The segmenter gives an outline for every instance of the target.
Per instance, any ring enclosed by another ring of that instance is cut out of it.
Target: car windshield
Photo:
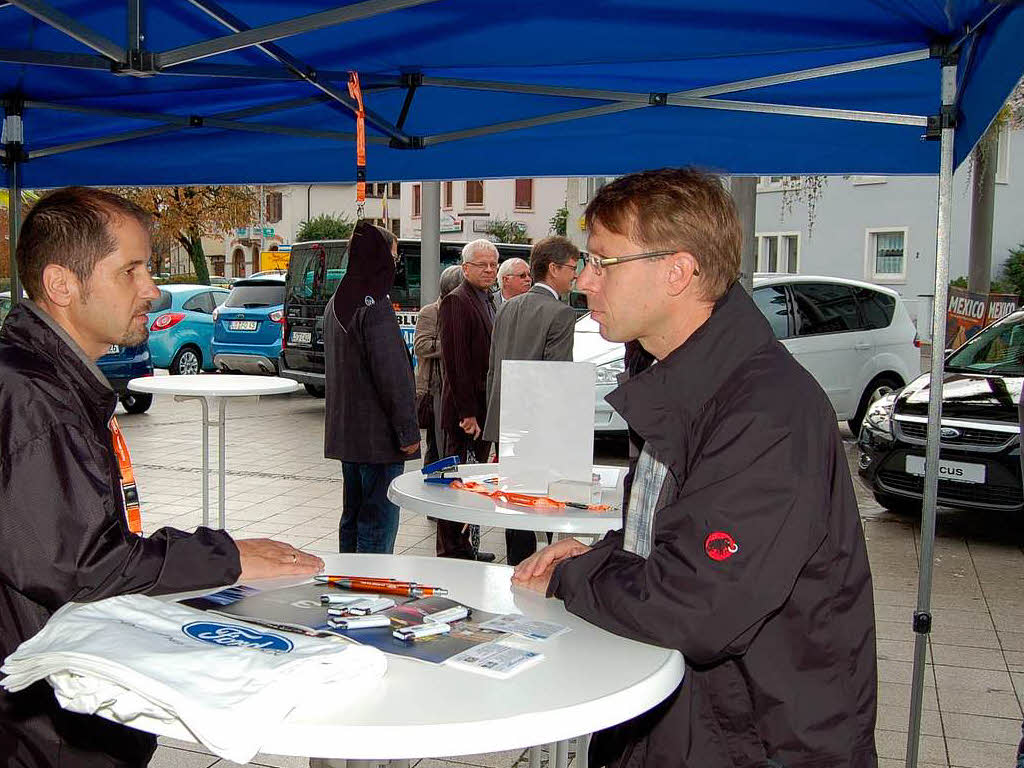
[[[293,248],[289,262],[286,283],[286,296],[291,300],[318,302],[326,302],[333,294],[345,273],[345,258],[347,251],[347,243],[325,243]]]
[[[284,284],[265,284],[263,285],[238,285],[234,286],[224,304],[225,307],[242,308],[254,308],[281,305],[284,301]]]
[[[1016,316],[994,324],[977,334],[948,358],[945,365],[945,370],[1020,376],[1024,375],[1024,316]]]

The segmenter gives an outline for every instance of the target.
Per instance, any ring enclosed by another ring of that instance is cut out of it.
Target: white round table
[[[202,434],[203,488],[203,526],[209,526],[209,427],[214,426],[218,427],[218,498],[219,528],[225,528],[225,415],[227,400],[233,397],[245,397],[289,393],[300,389],[297,382],[277,377],[217,374],[219,375],[188,375],[133,378],[128,385],[129,390],[148,393],[174,395],[176,401],[199,400],[202,410],[203,430]],[[211,422],[209,415],[211,405],[216,405],[217,419]]]
[[[601,470],[620,469],[616,488],[603,490],[600,503],[609,504],[614,508],[606,512],[595,512],[567,507],[563,509],[546,509],[505,504],[483,495],[442,485],[424,482],[424,475],[418,470],[404,473],[392,482],[388,491],[388,498],[403,509],[447,520],[478,525],[543,532],[600,535],[622,526],[622,486],[626,469],[622,467],[594,467]],[[485,475],[501,476],[501,462],[485,464],[465,464],[449,474],[466,478]]]
[[[340,690],[333,705],[300,706],[265,740],[261,752],[312,757],[312,765],[331,766],[334,760],[400,760],[509,750],[563,741],[623,722],[648,710],[670,695],[681,682],[685,667],[680,653],[616,636],[567,612],[560,601],[510,587],[511,568],[463,560],[405,556],[343,554],[323,556],[329,573],[390,577],[448,588],[450,597],[471,607],[495,613],[515,613],[568,626],[572,630],[543,642],[531,643],[546,656],[540,663],[504,681],[438,664],[389,655],[388,671],[377,687],[349,695]],[[181,724],[147,720],[132,722],[135,727],[165,736],[193,741]],[[265,585],[282,586],[301,582],[280,580]],[[160,599],[181,599],[181,594]]]

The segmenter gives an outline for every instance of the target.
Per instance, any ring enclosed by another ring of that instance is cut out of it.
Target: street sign
[[[236,229],[236,236],[241,237],[246,237],[248,234],[248,227],[240,227]]]
[[[269,237],[273,236],[275,231],[273,227],[265,227],[261,230],[264,237]]]

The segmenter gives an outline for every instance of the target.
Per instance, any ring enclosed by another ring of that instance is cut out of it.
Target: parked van
[[[347,269],[347,240],[299,242],[292,246],[285,286],[283,339],[278,369],[279,375],[302,383],[311,395],[322,397],[325,391],[323,337],[323,321],[326,304],[337,288]],[[419,240],[399,239],[398,249],[399,260],[392,289],[390,293],[407,346],[412,349],[413,336],[421,302],[421,244]],[[448,266],[461,263],[461,254],[464,242],[441,241],[441,271]],[[530,245],[495,243],[501,262],[514,256],[529,261]]]

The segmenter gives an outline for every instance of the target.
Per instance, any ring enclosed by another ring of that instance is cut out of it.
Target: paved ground
[[[983,768],[1011,767],[1020,733],[1024,695],[1024,525],[1019,521],[944,510],[938,519],[933,594],[934,628],[929,645],[920,765]],[[234,402],[229,406],[227,514],[229,531],[239,536],[272,536],[314,551],[336,552],[341,500],[340,464],[322,459],[323,401],[300,394],[262,399],[260,403]],[[858,492],[874,577],[878,638],[879,676],[878,747],[883,768],[902,766],[905,753],[913,650],[910,620],[916,598],[919,530],[914,520],[882,511],[858,481]],[[146,532],[168,524],[188,530],[201,522],[199,406],[159,396],[148,414],[119,417],[131,448],[142,494]],[[158,768],[229,768],[233,763],[222,761],[191,744],[162,740],[152,765]],[[425,518],[404,512],[395,552],[433,556],[433,526]],[[450,768],[468,765],[504,768],[524,759],[519,752],[451,757]],[[597,452],[601,463],[625,463],[624,445],[618,441],[599,441]],[[482,531],[482,547],[504,557],[503,533],[499,528]],[[260,754],[253,765],[292,767],[307,765],[304,759]],[[417,768],[445,768],[445,761],[422,760]],[[853,458],[852,437],[844,432]],[[215,510],[215,487],[210,492]]]

